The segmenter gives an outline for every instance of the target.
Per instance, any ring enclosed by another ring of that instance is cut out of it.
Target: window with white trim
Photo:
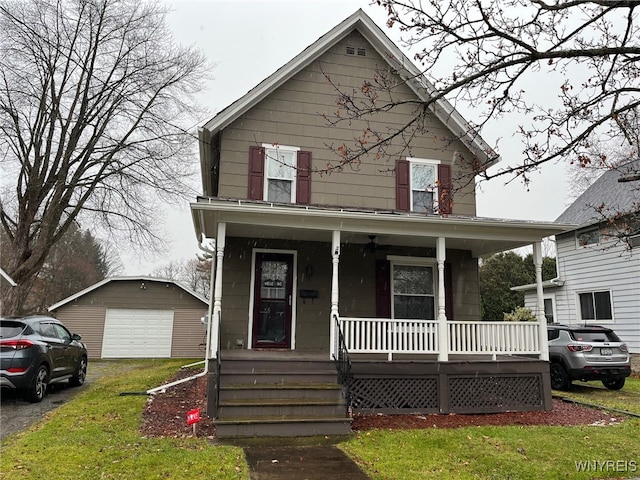
[[[583,322],[591,321],[594,322],[613,321],[612,308],[611,293],[608,289],[603,291],[595,291],[578,293],[580,317]]]
[[[439,161],[419,159],[409,159],[411,167],[410,173],[411,177],[411,211],[421,213],[432,214],[437,211],[438,195],[438,167]]]
[[[264,195],[264,199],[268,201],[282,203],[290,203],[295,202],[296,194],[297,153],[300,149],[296,147],[264,145],[265,149],[265,160],[266,166],[265,170]]]
[[[396,263],[392,265],[392,317],[399,319],[415,319],[434,320],[436,311],[435,286],[435,270],[433,265],[410,265]]]

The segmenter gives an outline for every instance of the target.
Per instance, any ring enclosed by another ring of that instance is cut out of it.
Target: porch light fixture
[[[146,287],[145,282],[141,282],[140,287],[141,290],[146,290]]]

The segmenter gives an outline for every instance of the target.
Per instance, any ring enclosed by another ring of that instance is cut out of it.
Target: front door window
[[[253,348],[291,348],[292,293],[293,273],[293,255],[289,254],[263,253],[256,253],[254,296],[253,343]]]

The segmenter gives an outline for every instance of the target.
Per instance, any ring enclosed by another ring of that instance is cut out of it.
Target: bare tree
[[[154,228],[159,201],[175,201],[191,191],[187,182],[192,174],[191,149],[193,137],[184,130],[194,124],[194,94],[199,91],[206,76],[206,63],[200,51],[179,46],[174,42],[165,22],[166,8],[156,2],[135,0],[0,0],[0,162],[2,174],[0,222],[10,245],[2,266],[19,285],[3,297],[5,313],[20,313],[30,283],[43,265],[51,248],[77,220],[91,227],[94,232],[101,228],[118,241],[158,248],[161,239]]]
[[[631,158],[639,156],[632,132],[631,114],[640,104],[640,38],[638,14],[639,1],[578,0],[555,2],[540,0],[454,0],[432,1],[410,0],[377,0],[377,4],[386,9],[388,27],[400,29],[404,45],[413,50],[420,72],[430,81],[428,101],[414,101],[414,120],[398,128],[383,130],[372,128],[376,114],[406,107],[409,101],[395,102],[392,93],[398,82],[415,82],[411,70],[400,65],[395,71],[379,73],[356,91],[339,91],[336,112],[327,118],[330,123],[365,121],[367,126],[353,143],[336,146],[335,151],[340,157],[340,169],[346,164],[355,165],[367,156],[399,155],[397,148],[388,153],[392,139],[404,139],[407,150],[414,136],[424,134],[422,130],[439,99],[445,98],[459,108],[472,109],[474,121],[464,134],[473,136],[495,119],[505,116],[512,118],[513,131],[505,131],[503,135],[520,137],[522,144],[522,157],[498,170],[488,168],[472,159],[471,175],[486,179],[501,177],[508,179],[519,178],[528,183],[532,173],[548,162],[560,160],[586,165],[601,160],[593,157],[592,144],[626,146]]]
[[[150,276],[177,281],[208,299],[210,295],[211,268],[212,256],[209,254],[204,254],[188,260],[176,261],[171,261],[163,266],[156,268]]]

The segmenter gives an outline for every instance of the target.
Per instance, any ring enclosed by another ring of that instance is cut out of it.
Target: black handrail
[[[350,413],[351,409],[351,394],[350,390],[352,374],[351,373],[351,360],[347,349],[345,339],[340,324],[338,316],[334,314],[333,316],[336,326],[336,332],[338,337],[337,354],[333,355],[338,374],[338,381],[342,384],[345,397],[347,412]]]

